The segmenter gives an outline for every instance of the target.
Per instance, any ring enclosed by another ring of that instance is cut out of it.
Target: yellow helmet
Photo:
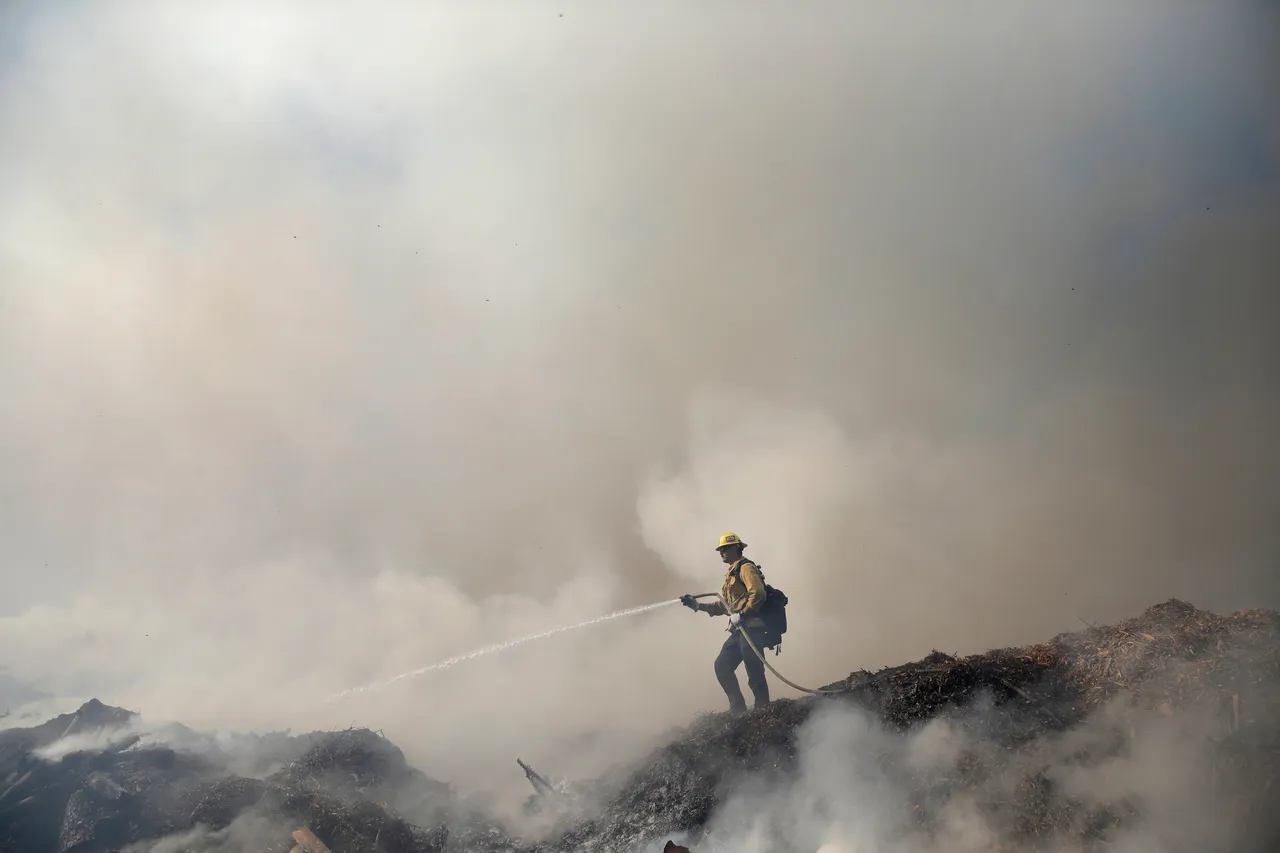
[[[726,547],[737,545],[746,548],[746,543],[742,541],[737,534],[730,532],[723,534],[720,538],[719,543],[716,550],[720,550]]]

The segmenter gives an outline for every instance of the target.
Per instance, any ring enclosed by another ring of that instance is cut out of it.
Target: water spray
[[[517,639],[490,645],[452,657],[437,663],[401,674],[384,681],[342,691],[329,697],[325,702],[330,703],[354,695],[384,689],[400,682],[450,668],[457,664],[473,659],[498,653],[530,642],[573,630],[588,627],[608,621],[649,611],[679,603],[680,599],[674,599],[617,611],[583,622],[554,628]]]

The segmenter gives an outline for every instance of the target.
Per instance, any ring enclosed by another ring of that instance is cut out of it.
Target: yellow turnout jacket
[[[752,561],[742,558],[731,565],[726,574],[722,585],[721,594],[729,606],[729,612],[742,613],[744,626],[757,627],[764,625],[758,614],[767,596],[764,581],[759,569]],[[728,615],[723,605],[717,601],[702,606],[704,610],[713,616]]]

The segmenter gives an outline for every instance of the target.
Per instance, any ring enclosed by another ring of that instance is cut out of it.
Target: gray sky
[[[1124,617],[1174,595],[1214,609],[1280,605],[1280,463],[1275,382],[1280,161],[1274,4],[975,4],[924,14],[853,2],[753,6],[611,3],[362,4],[108,3],[5,6],[0,62],[0,667],[56,696],[99,698],[198,725],[345,726],[354,719],[395,736],[430,773],[479,781],[585,730],[641,739],[724,702],[710,672],[721,626],[674,608],[549,641],[351,704],[317,707],[312,699],[513,636],[719,585],[714,539],[733,528],[793,603],[784,672],[811,685],[941,649],[968,653]]]

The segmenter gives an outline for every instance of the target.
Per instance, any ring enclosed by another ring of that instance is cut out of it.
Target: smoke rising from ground
[[[1274,389],[1279,150],[1274,10],[1259,5],[1018,8],[988,2],[926,15],[849,3],[752,10],[666,4],[378,5],[359,13],[286,3],[102,4],[69,7],[10,5],[0,26],[0,647],[9,673],[59,697],[89,696],[196,725],[381,727],[432,775],[468,784],[511,778],[515,755],[583,774],[723,698],[710,673],[720,625],[674,608],[547,640],[366,701],[326,709],[320,698],[492,643],[719,585],[714,538],[732,528],[793,601],[784,672],[811,685],[939,648],[969,652],[1121,617],[1173,595],[1213,609],[1277,605],[1280,407]]]
[[[982,736],[984,710],[979,706],[948,719],[936,719],[906,739],[887,731],[873,718],[859,710],[832,705],[815,713],[799,732],[799,770],[783,780],[754,776],[742,782],[712,818],[706,836],[689,845],[696,850],[762,852],[784,850],[842,853],[884,851],[1027,849],[1024,805],[1029,793],[1019,788],[1043,773],[1045,805],[1054,811],[1071,806],[1081,829],[1093,823],[1097,837],[1124,851],[1152,850],[1187,845],[1194,849],[1226,850],[1259,820],[1245,825],[1215,784],[1211,743],[1204,737],[1213,728],[1202,708],[1178,717],[1127,713],[1110,706],[1071,730],[1048,737],[1010,755],[1003,746]],[[1056,838],[1052,850],[1093,849]],[[999,768],[965,784],[975,765]],[[1108,811],[1123,818],[1123,828],[1112,827],[1102,815]],[[643,853],[659,853],[660,842]]]

